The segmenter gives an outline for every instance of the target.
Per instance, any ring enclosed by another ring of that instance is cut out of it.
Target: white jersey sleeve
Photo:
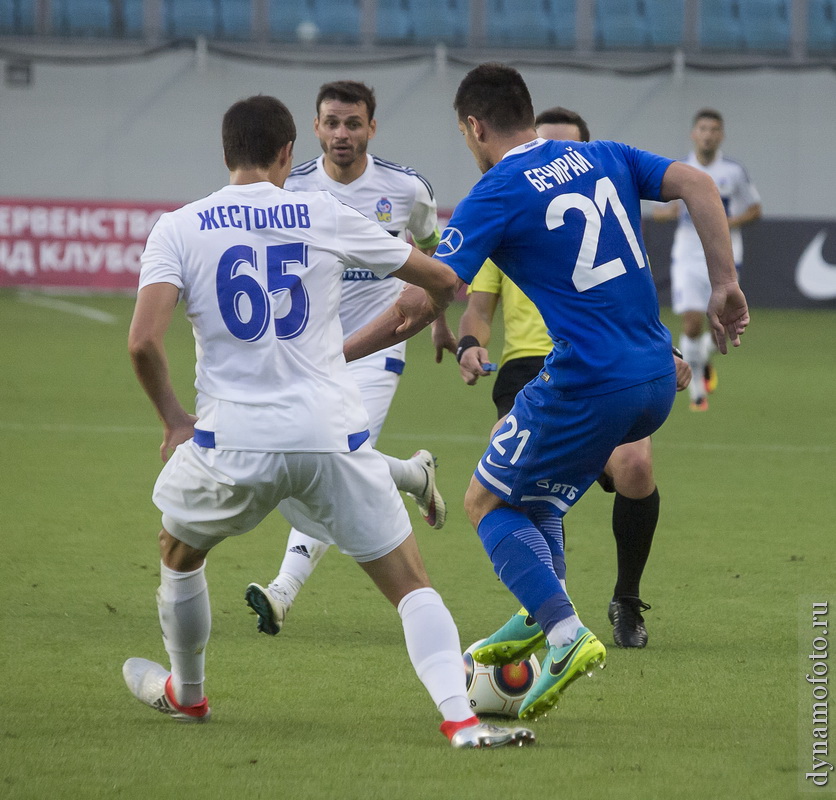
[[[407,226],[417,246],[421,248],[428,248],[436,246],[440,238],[438,227],[437,206],[429,186],[420,176],[415,175],[416,188],[415,197]]]
[[[139,290],[148,285],[158,283],[170,283],[177,287],[181,295],[184,288],[182,272],[183,259],[181,250],[177,245],[172,213],[162,214],[155,224],[148,238],[142,260],[142,267],[139,284]]]

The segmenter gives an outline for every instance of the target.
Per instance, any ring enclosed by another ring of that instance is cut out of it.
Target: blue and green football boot
[[[604,667],[606,660],[606,648],[590,630],[585,627],[581,627],[575,640],[562,647],[551,646],[541,666],[541,674],[526,696],[520,709],[519,717],[525,719],[535,719],[549,711],[558,701],[561,694],[569,684],[585,674],[591,675],[591,669],[595,666]]]
[[[524,607],[504,625],[484,641],[480,647],[473,651],[473,659],[481,664],[501,666],[521,661],[542,647],[545,641],[545,637],[538,623],[530,616]]]

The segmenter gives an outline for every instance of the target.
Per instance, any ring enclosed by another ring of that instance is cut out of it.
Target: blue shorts
[[[602,395],[566,400],[561,392],[543,378],[544,372],[520,392],[504,424],[491,439],[490,445],[477,466],[475,476],[486,488],[511,506],[523,506],[535,503],[548,503],[562,516],[600,475],[613,450],[619,445],[647,437],[660,427],[669,414],[675,395],[675,372],[635,386]]]

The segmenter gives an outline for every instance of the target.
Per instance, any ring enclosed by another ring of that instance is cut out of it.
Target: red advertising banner
[[[121,291],[134,290],[137,286],[141,255],[149,232],[162,213],[177,208],[179,204],[163,203],[139,203],[131,201],[91,201],[0,198],[0,287],[78,288],[88,290]]]

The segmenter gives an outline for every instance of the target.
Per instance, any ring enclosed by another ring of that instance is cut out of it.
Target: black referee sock
[[[617,580],[614,591],[614,597],[625,596],[638,597],[641,578],[648,559],[659,516],[660,500],[658,487],[648,496],[639,500],[627,498],[619,493],[615,494],[612,519],[613,532],[616,540],[617,560]]]

